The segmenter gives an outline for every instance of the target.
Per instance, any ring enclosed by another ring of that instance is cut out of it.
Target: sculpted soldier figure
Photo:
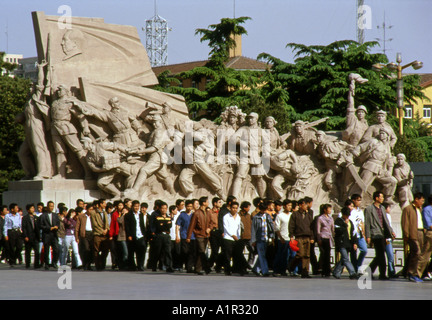
[[[143,132],[140,122],[124,108],[120,104],[118,97],[112,97],[108,102],[111,107],[111,111],[101,111],[87,105],[82,105],[81,110],[84,115],[94,117],[108,124],[113,133],[113,142],[131,147],[136,146],[143,142],[139,139],[139,135]]]
[[[315,153],[315,146],[314,142],[316,129],[309,126],[306,129],[306,122],[299,120],[294,123],[294,127],[289,137],[287,142],[290,149],[294,151],[302,154],[306,154],[310,155]]]
[[[379,136],[357,146],[352,152],[354,156],[359,157],[363,164],[361,168],[360,177],[361,181],[358,181],[357,185],[361,184],[360,188],[361,188],[363,192],[366,192],[369,186],[376,180],[383,185],[382,191],[385,196],[385,203],[394,204],[392,198],[395,192],[397,184],[396,178],[392,176],[394,161],[390,149],[389,142],[388,144],[389,133],[386,129],[382,128],[379,131]],[[360,192],[351,191],[351,194]]]
[[[134,166],[127,163],[126,159],[126,147],[120,144],[114,142],[102,141],[95,143],[94,144],[90,138],[82,138],[84,149],[88,151],[86,157],[86,159],[90,168],[93,172],[98,173],[97,186],[103,191],[113,196],[113,199],[121,199],[121,192],[114,183],[115,178],[119,176],[123,176],[127,178],[125,185],[130,187],[132,182],[131,180],[137,174],[138,170],[137,166]]]
[[[35,180],[47,179],[51,178],[51,156],[46,141],[45,127],[44,122],[49,129],[49,106],[44,100],[43,95],[44,87],[43,83],[44,79],[44,75],[43,68],[48,64],[44,61],[38,65],[38,83],[34,85],[32,95],[25,105],[23,113],[17,116],[16,120],[24,125],[25,135],[25,139],[18,152],[18,156],[25,172],[26,176],[23,180],[32,178]]]
[[[222,199],[226,199],[222,185],[222,180],[220,176],[216,174],[211,165],[214,164],[214,142],[215,138],[213,133],[211,130],[203,128],[201,124],[196,121],[192,132],[185,131],[186,136],[190,135],[185,143],[185,153],[189,154],[186,158],[192,158],[193,163],[186,163],[183,168],[179,176],[179,184],[182,190],[190,199],[195,188],[192,180],[195,175],[198,174],[202,180],[206,182],[217,195]]]
[[[286,148],[286,144],[281,138],[275,126],[278,122],[271,116],[270,116],[265,119],[264,125],[265,129],[269,131],[270,135],[270,145],[272,152],[277,149],[281,148]]]
[[[362,105],[355,109],[354,105],[355,87],[355,82],[363,83],[367,82],[367,79],[363,79],[360,75],[356,74],[350,74],[350,84],[348,96],[348,105],[346,117],[347,124],[347,128],[342,133],[342,139],[352,145],[357,146],[369,126],[365,117],[367,113],[366,107]]]
[[[263,146],[263,135],[262,128],[259,127],[258,122],[258,114],[253,112],[247,116],[248,125],[241,127],[232,138],[235,139],[236,145],[240,145],[240,159],[237,168],[232,186],[232,193],[236,198],[240,198],[240,194],[243,182],[250,170],[252,178],[256,180],[256,186],[259,196],[263,198],[265,197],[266,189],[266,183],[264,179],[265,173],[260,152],[262,152]]]
[[[75,108],[83,103],[74,97],[70,96],[69,90],[64,85],[60,85],[56,91],[56,98],[52,104],[51,109],[51,131],[54,148],[57,160],[57,168],[58,174],[54,178],[66,178],[66,166],[67,162],[66,155],[66,147],[73,151],[77,156],[85,172],[85,179],[91,179],[92,175],[91,171],[88,166],[85,158],[86,152],[83,148],[78,137],[78,131],[72,123],[72,116],[76,117],[79,121],[83,130],[82,132],[84,136],[88,136],[90,132],[87,121],[83,115]]]
[[[393,171],[393,175],[397,181],[397,188],[396,193],[397,193],[400,206],[402,209],[413,201],[414,201],[412,190],[414,175],[409,164],[406,162],[406,158],[404,154],[401,153],[396,156],[396,164]]]
[[[348,155],[347,150],[348,144],[342,141],[338,140],[328,140],[326,134],[322,131],[318,131],[316,134],[318,156],[324,159],[327,171],[324,178],[324,183],[328,190],[330,190],[330,198],[337,199],[339,195],[338,188],[337,180],[336,179],[338,174],[342,173],[342,167],[346,165],[346,159]]]
[[[368,141],[372,138],[376,138],[378,137],[380,133],[380,129],[383,128],[386,130],[389,136],[389,142],[391,149],[393,149],[397,141],[397,137],[390,125],[386,121],[387,115],[385,111],[381,110],[376,112],[377,122],[377,124],[372,125],[368,128],[364,134],[362,139],[361,139],[360,143],[363,143]]]
[[[136,179],[131,188],[126,189],[124,193],[125,197],[138,199],[138,192],[149,176],[155,174],[162,183],[165,189],[172,194],[175,194],[173,182],[168,173],[166,163],[162,160],[164,148],[170,141],[168,137],[160,116],[156,114],[152,118],[152,122],[154,129],[149,138],[147,146],[143,143],[142,146],[132,148],[128,148],[128,154],[136,154],[142,156],[149,155],[147,162],[141,167],[136,178]]]

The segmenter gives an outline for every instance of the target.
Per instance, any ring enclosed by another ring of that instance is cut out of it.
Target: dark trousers
[[[144,237],[139,238],[141,239],[136,239],[131,241],[127,241],[128,255],[128,263],[129,269],[133,271],[134,270],[138,269],[140,271],[144,270],[144,265],[145,257],[147,249],[147,242]],[[135,263],[136,260],[136,265]]]
[[[331,272],[330,259],[331,261],[331,252],[330,239],[323,239],[321,240],[320,253],[320,260],[322,263],[322,267],[321,274],[324,276],[330,276]]]
[[[220,230],[216,229],[217,230],[213,230],[210,232],[209,243],[210,241],[211,254],[209,260],[209,264],[211,268],[214,264],[216,264],[215,268],[216,270],[220,270],[224,263],[224,259],[222,259],[222,255],[219,255],[219,250],[222,246],[222,236]]]
[[[9,264],[11,265],[15,265],[17,260],[21,257],[21,253],[23,246],[23,241],[21,232],[17,230],[11,230],[8,230],[8,250]]]
[[[175,240],[171,240],[171,246],[172,264],[174,269],[181,269],[182,267],[181,247],[181,242],[177,243]]]
[[[238,243],[239,248],[238,249],[240,253],[238,256],[239,261],[234,261],[235,270],[236,268],[240,271],[246,271],[251,263],[252,265],[253,263],[254,259],[254,249],[250,244],[250,239],[240,239],[239,238]],[[246,246],[249,252],[249,258],[247,261],[243,253]]]
[[[278,274],[286,274],[288,263],[288,259],[289,241],[285,241],[283,244],[278,238],[278,243],[277,250],[273,266],[273,271]]]
[[[112,267],[114,268],[114,267],[119,265],[119,260],[117,250],[117,236],[115,236],[111,242],[110,240],[110,250],[109,250],[111,254]]]
[[[239,239],[236,241],[225,239],[223,241],[225,256],[225,261],[224,266],[225,274],[231,274],[231,272],[238,272],[242,273],[242,272],[246,271],[245,265],[242,265],[241,259],[242,253],[242,246]],[[231,258],[233,263],[231,268]]]
[[[319,263],[315,253],[315,242],[311,244],[310,245],[310,262],[312,269],[312,273],[315,275],[319,274]]]
[[[158,261],[162,259],[164,265],[166,266],[167,270],[171,270],[172,268],[171,244],[171,238],[169,234],[163,233],[159,233],[161,234],[157,234],[154,240],[154,252],[156,261]],[[153,267],[152,271],[156,271],[156,267]]]
[[[117,241],[119,240],[115,241],[116,249],[117,260],[117,264],[120,270],[124,270],[127,268],[128,264],[128,249],[126,241]]]
[[[186,271],[188,272],[192,272],[194,268],[195,264],[196,256],[196,240],[190,240],[190,243],[186,243],[186,239],[181,239],[181,249],[182,263],[184,263]]]
[[[0,249],[1,253],[0,260],[7,260],[8,258],[8,250],[7,245],[8,245],[5,240],[3,236],[0,241]],[[2,229],[0,232],[3,232]]]
[[[31,240],[27,242],[25,242],[25,262],[26,268],[29,268],[31,264],[31,252],[33,249],[34,255],[34,267],[37,268],[40,266],[39,243],[37,240]]]
[[[92,232],[88,231],[85,237],[80,237],[79,242],[79,251],[80,257],[82,261],[84,270],[88,270],[90,268],[91,264],[93,261],[93,253],[94,247],[93,242],[94,238]]]
[[[208,259],[206,253],[206,249],[208,242],[208,238],[196,238],[196,252],[197,258],[196,256],[195,271],[198,273],[202,271],[203,270],[207,272],[209,272],[210,268],[208,263]]]
[[[376,269],[378,265],[379,271],[379,276],[381,277],[385,277],[386,273],[386,261],[385,254],[386,241],[384,237],[380,238],[373,238],[372,240],[375,250],[375,256],[369,266],[372,272],[373,273]]]
[[[104,270],[106,266],[106,261],[109,251],[110,245],[110,241],[108,237],[109,236],[97,236],[95,235],[93,240],[94,246],[94,259],[96,270]]]
[[[51,250],[49,249],[52,249],[52,264],[55,265],[58,263],[59,257],[59,246],[58,237],[53,233],[48,233],[44,235],[43,243],[44,245],[44,260],[46,267],[49,263],[49,255]]]

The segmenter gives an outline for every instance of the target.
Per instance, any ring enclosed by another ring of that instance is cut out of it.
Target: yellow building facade
[[[432,125],[432,74],[421,74],[420,85],[425,96],[431,100],[423,99],[417,99],[416,103],[409,105],[405,104],[405,118],[410,119],[415,119],[418,117],[421,121]]]

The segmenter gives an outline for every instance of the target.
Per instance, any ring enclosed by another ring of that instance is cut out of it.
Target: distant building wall
[[[415,177],[414,176],[413,189],[413,193],[417,192],[421,192],[427,197],[432,194],[432,162],[411,162],[410,165]]]

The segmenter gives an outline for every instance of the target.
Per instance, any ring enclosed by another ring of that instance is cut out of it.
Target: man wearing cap
[[[160,115],[156,114],[151,117],[152,124],[155,130],[151,133],[147,147],[145,144],[141,147],[134,148],[127,150],[131,154],[137,154],[143,156],[148,154],[149,156],[148,160],[139,171],[136,179],[132,187],[125,190],[125,196],[132,198],[137,198],[138,192],[140,188],[145,182],[150,175],[156,174],[158,179],[163,183],[168,192],[175,194],[173,186],[173,182],[169,177],[166,165],[162,160],[164,148],[169,141],[169,140],[162,122]]]
[[[236,144],[240,145],[240,162],[238,166],[232,186],[232,193],[236,198],[240,197],[243,182],[250,170],[252,176],[255,177],[257,190],[260,197],[265,197],[266,189],[266,183],[263,177],[266,174],[262,162],[261,155],[263,146],[263,131],[258,124],[258,114],[253,112],[248,115],[247,120],[249,125],[240,128],[233,137],[235,139]]]
[[[387,115],[385,111],[381,110],[380,110],[376,112],[376,114],[377,124],[372,125],[367,129],[362,138],[360,142],[361,143],[363,143],[368,141],[372,138],[378,138],[378,137],[380,133],[380,129],[385,129],[387,132],[389,137],[388,139],[391,149],[393,149],[397,141],[397,137],[392,128],[386,121]]]
[[[365,183],[363,186],[355,186],[351,193],[359,193],[358,187],[364,192],[366,192],[369,186],[376,180],[383,185],[382,191],[385,196],[385,203],[394,204],[392,198],[395,192],[397,184],[396,178],[392,176],[393,168],[394,164],[392,154],[388,143],[389,133],[385,128],[380,128],[378,137],[372,139],[357,146],[352,152],[354,156],[359,157],[362,164],[360,175],[361,180]]]

